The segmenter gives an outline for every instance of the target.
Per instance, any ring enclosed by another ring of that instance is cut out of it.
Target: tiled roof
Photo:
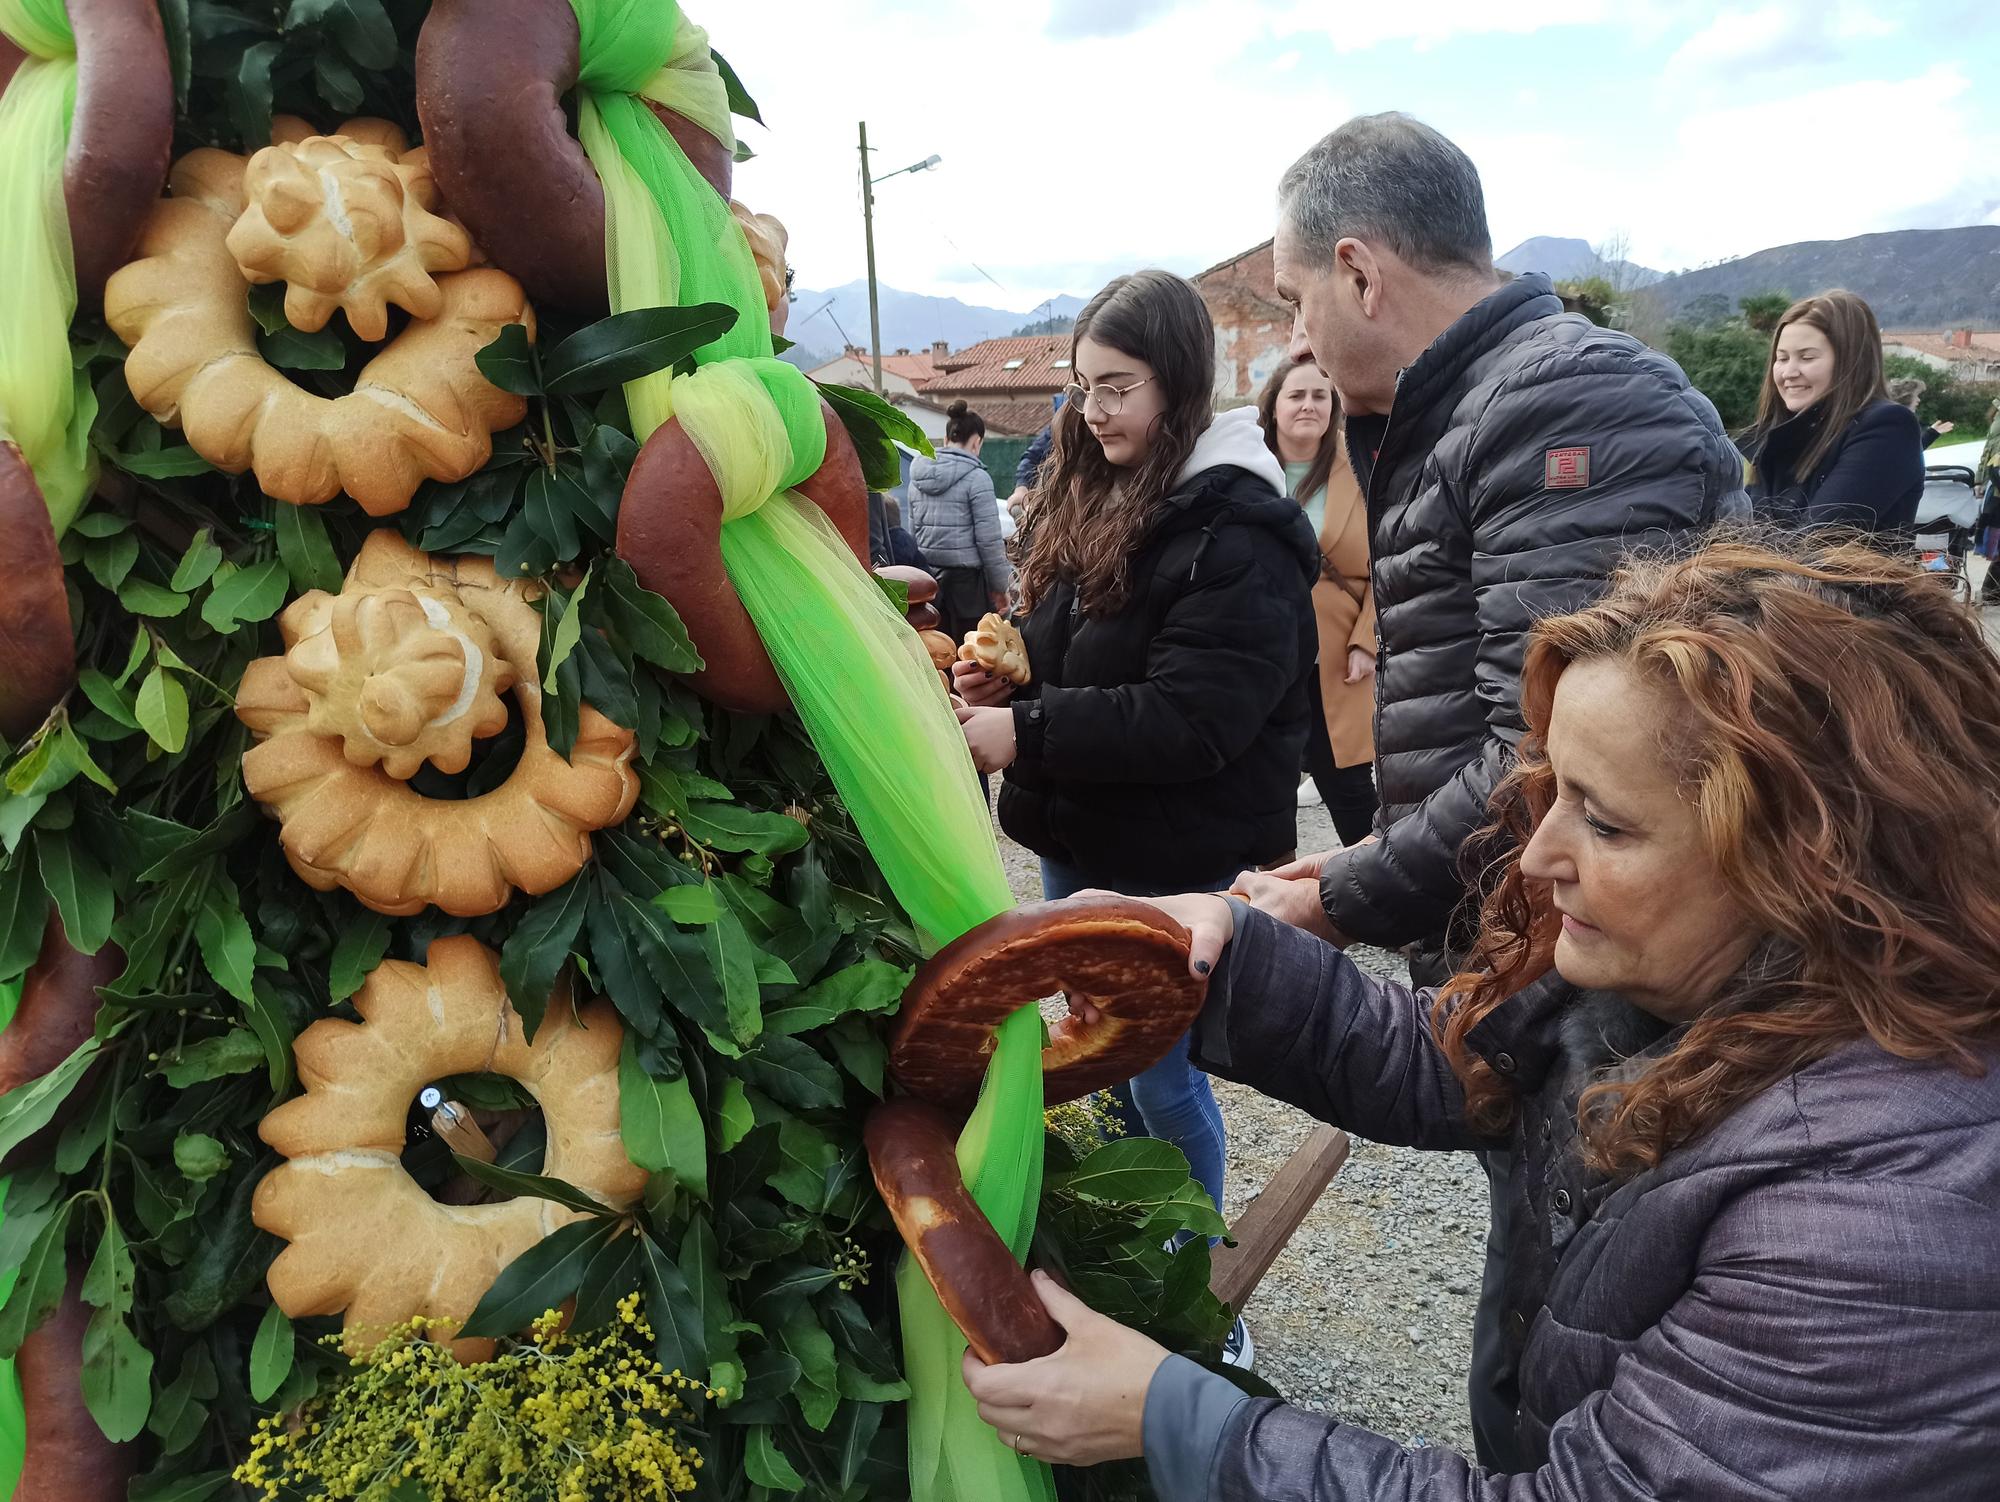
[[[1959,363],[1970,362],[1982,363],[2000,361],[2000,330],[1971,331],[1969,347],[1953,344],[1953,332],[1895,330],[1882,332],[1883,343],[1899,345],[1933,357]]]
[[[968,405],[982,417],[991,433],[1007,436],[1032,436],[1050,421],[1054,412],[1051,399],[984,401],[976,397],[967,397]],[[923,400],[933,402],[942,399],[928,392]]]
[[[926,394],[1013,391],[1055,393],[1073,378],[1067,366],[1058,369],[1055,362],[1070,360],[1071,340],[1068,335],[993,338],[951,353],[939,365],[937,374],[922,386]]]
[[[882,367],[885,374],[894,374],[914,384],[921,383],[935,374],[931,353],[927,350],[920,353],[914,352],[895,354],[885,353],[882,358]],[[872,372],[872,360],[866,349],[856,353],[844,354],[808,373],[817,379],[831,379],[829,373],[851,361]]]

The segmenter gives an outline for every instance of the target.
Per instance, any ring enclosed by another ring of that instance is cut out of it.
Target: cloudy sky
[[[787,221],[802,285],[830,288],[864,274],[855,123],[866,118],[879,174],[938,153],[942,167],[882,184],[877,191],[878,275],[891,285],[1022,310],[1055,293],[1090,294],[1110,276],[1147,263],[1197,271],[1270,235],[1274,182],[1303,147],[1353,113],[1406,109],[1445,131],[1467,149],[1483,173],[1496,252],[1536,234],[1627,240],[1631,260],[1677,269],[1790,241],[1910,227],[2000,222],[2000,6],[1973,0],[1776,0],[1764,5],[1655,0],[1552,0],[1508,6],[1485,0],[893,0],[761,0],[755,5],[688,5],[758,99],[769,128],[744,127],[758,158],[739,169],[738,197]]]

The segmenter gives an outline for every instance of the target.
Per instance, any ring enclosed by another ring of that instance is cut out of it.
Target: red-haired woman
[[[1073,1337],[1056,1355],[1020,1366],[966,1367],[983,1415],[1022,1450],[1073,1465],[1144,1453],[1161,1501],[1542,1502],[1991,1499],[2000,1470],[2000,898],[1991,866],[2000,831],[2000,665],[1969,613],[1914,566],[1862,546],[1719,539],[1684,561],[1628,564],[1600,605],[1537,626],[1522,675],[1528,737],[1493,807],[1518,852],[1498,874],[1468,970],[1428,1004],[1361,971],[1336,950],[1236,901],[1207,895],[1160,899],[1195,932],[1192,964],[1215,973],[1192,1043],[1195,1062],[1381,1141],[1437,1149],[1508,1146],[1517,1156],[1508,1326],[1521,1351],[1518,1436],[1529,1467],[1509,1477],[1242,1391],[1041,1283],[1044,1300]]]

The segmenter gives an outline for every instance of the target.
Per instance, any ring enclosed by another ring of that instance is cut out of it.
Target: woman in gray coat
[[[2000,927],[1992,854],[2000,840],[2000,666],[1968,613],[1911,565],[1860,547],[1720,539],[1682,562],[1628,564],[1600,605],[1537,626],[1522,679],[1527,738],[1493,808],[1516,853],[1496,870],[1469,970],[1435,996],[1370,978],[1329,945],[1228,898],[1162,898],[1195,935],[1191,964],[1212,983],[1192,1040],[1195,1062],[1379,1141],[1436,1149],[1508,1146],[1518,1158],[1507,1326],[1520,1354],[1522,1473],[1492,1475],[1445,1449],[1408,1449],[1357,1427],[1260,1397],[1098,1315],[1036,1274],[1045,1302],[1072,1337],[1055,1355],[1018,1366],[965,1366],[983,1416],[1020,1450],[1070,1465],[1144,1455],[1162,1502],[1571,1502],[1984,1499],[2000,1494]]]
[[[912,463],[908,490],[912,531],[940,586],[936,603],[942,617],[941,629],[958,641],[975,628],[988,610],[1006,613],[1013,574],[1003,544],[999,511],[992,479],[979,458],[985,435],[984,420],[960,399],[947,408],[946,443],[932,459],[918,458]]]

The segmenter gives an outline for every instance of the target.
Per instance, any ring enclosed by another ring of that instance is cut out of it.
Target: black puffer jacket
[[[1117,614],[1093,620],[1077,612],[1074,586],[1061,582],[1020,621],[1034,678],[1014,701],[1017,753],[999,796],[999,821],[1010,837],[1039,854],[1080,868],[1093,879],[1168,890],[1210,881],[1283,856],[1294,848],[1297,786],[1309,711],[1305,676],[1313,670],[1316,638],[1309,590],[1318,570],[1315,541],[1300,505],[1285,498],[1264,471],[1275,466],[1252,424],[1229,413],[1212,425],[1190,465],[1236,448],[1248,467],[1222,463],[1188,472],[1132,558],[1132,598]]]
[[[1924,484],[1924,436],[1915,414],[1893,401],[1876,400],[1859,411],[1809,474],[1799,473],[1799,462],[1821,431],[1824,403],[1817,403],[1776,426],[1755,445],[1752,458],[1756,468],[1755,506],[1759,516],[1785,526],[1846,525],[1892,539],[1908,534],[1914,523]]]
[[[1601,591],[1618,556],[1632,547],[1673,543],[1727,515],[1747,514],[1741,461],[1712,406],[1670,358],[1563,309],[1546,276],[1531,273],[1503,286],[1459,318],[1400,377],[1391,414],[1347,418],[1348,450],[1368,501],[1379,642],[1375,739],[1379,843],[1356,847],[1326,864],[1321,894],[1332,924],[1350,938],[1391,946],[1439,940],[1466,887],[1459,856],[1522,734],[1519,677],[1528,630],[1536,618],[1578,608]]]

